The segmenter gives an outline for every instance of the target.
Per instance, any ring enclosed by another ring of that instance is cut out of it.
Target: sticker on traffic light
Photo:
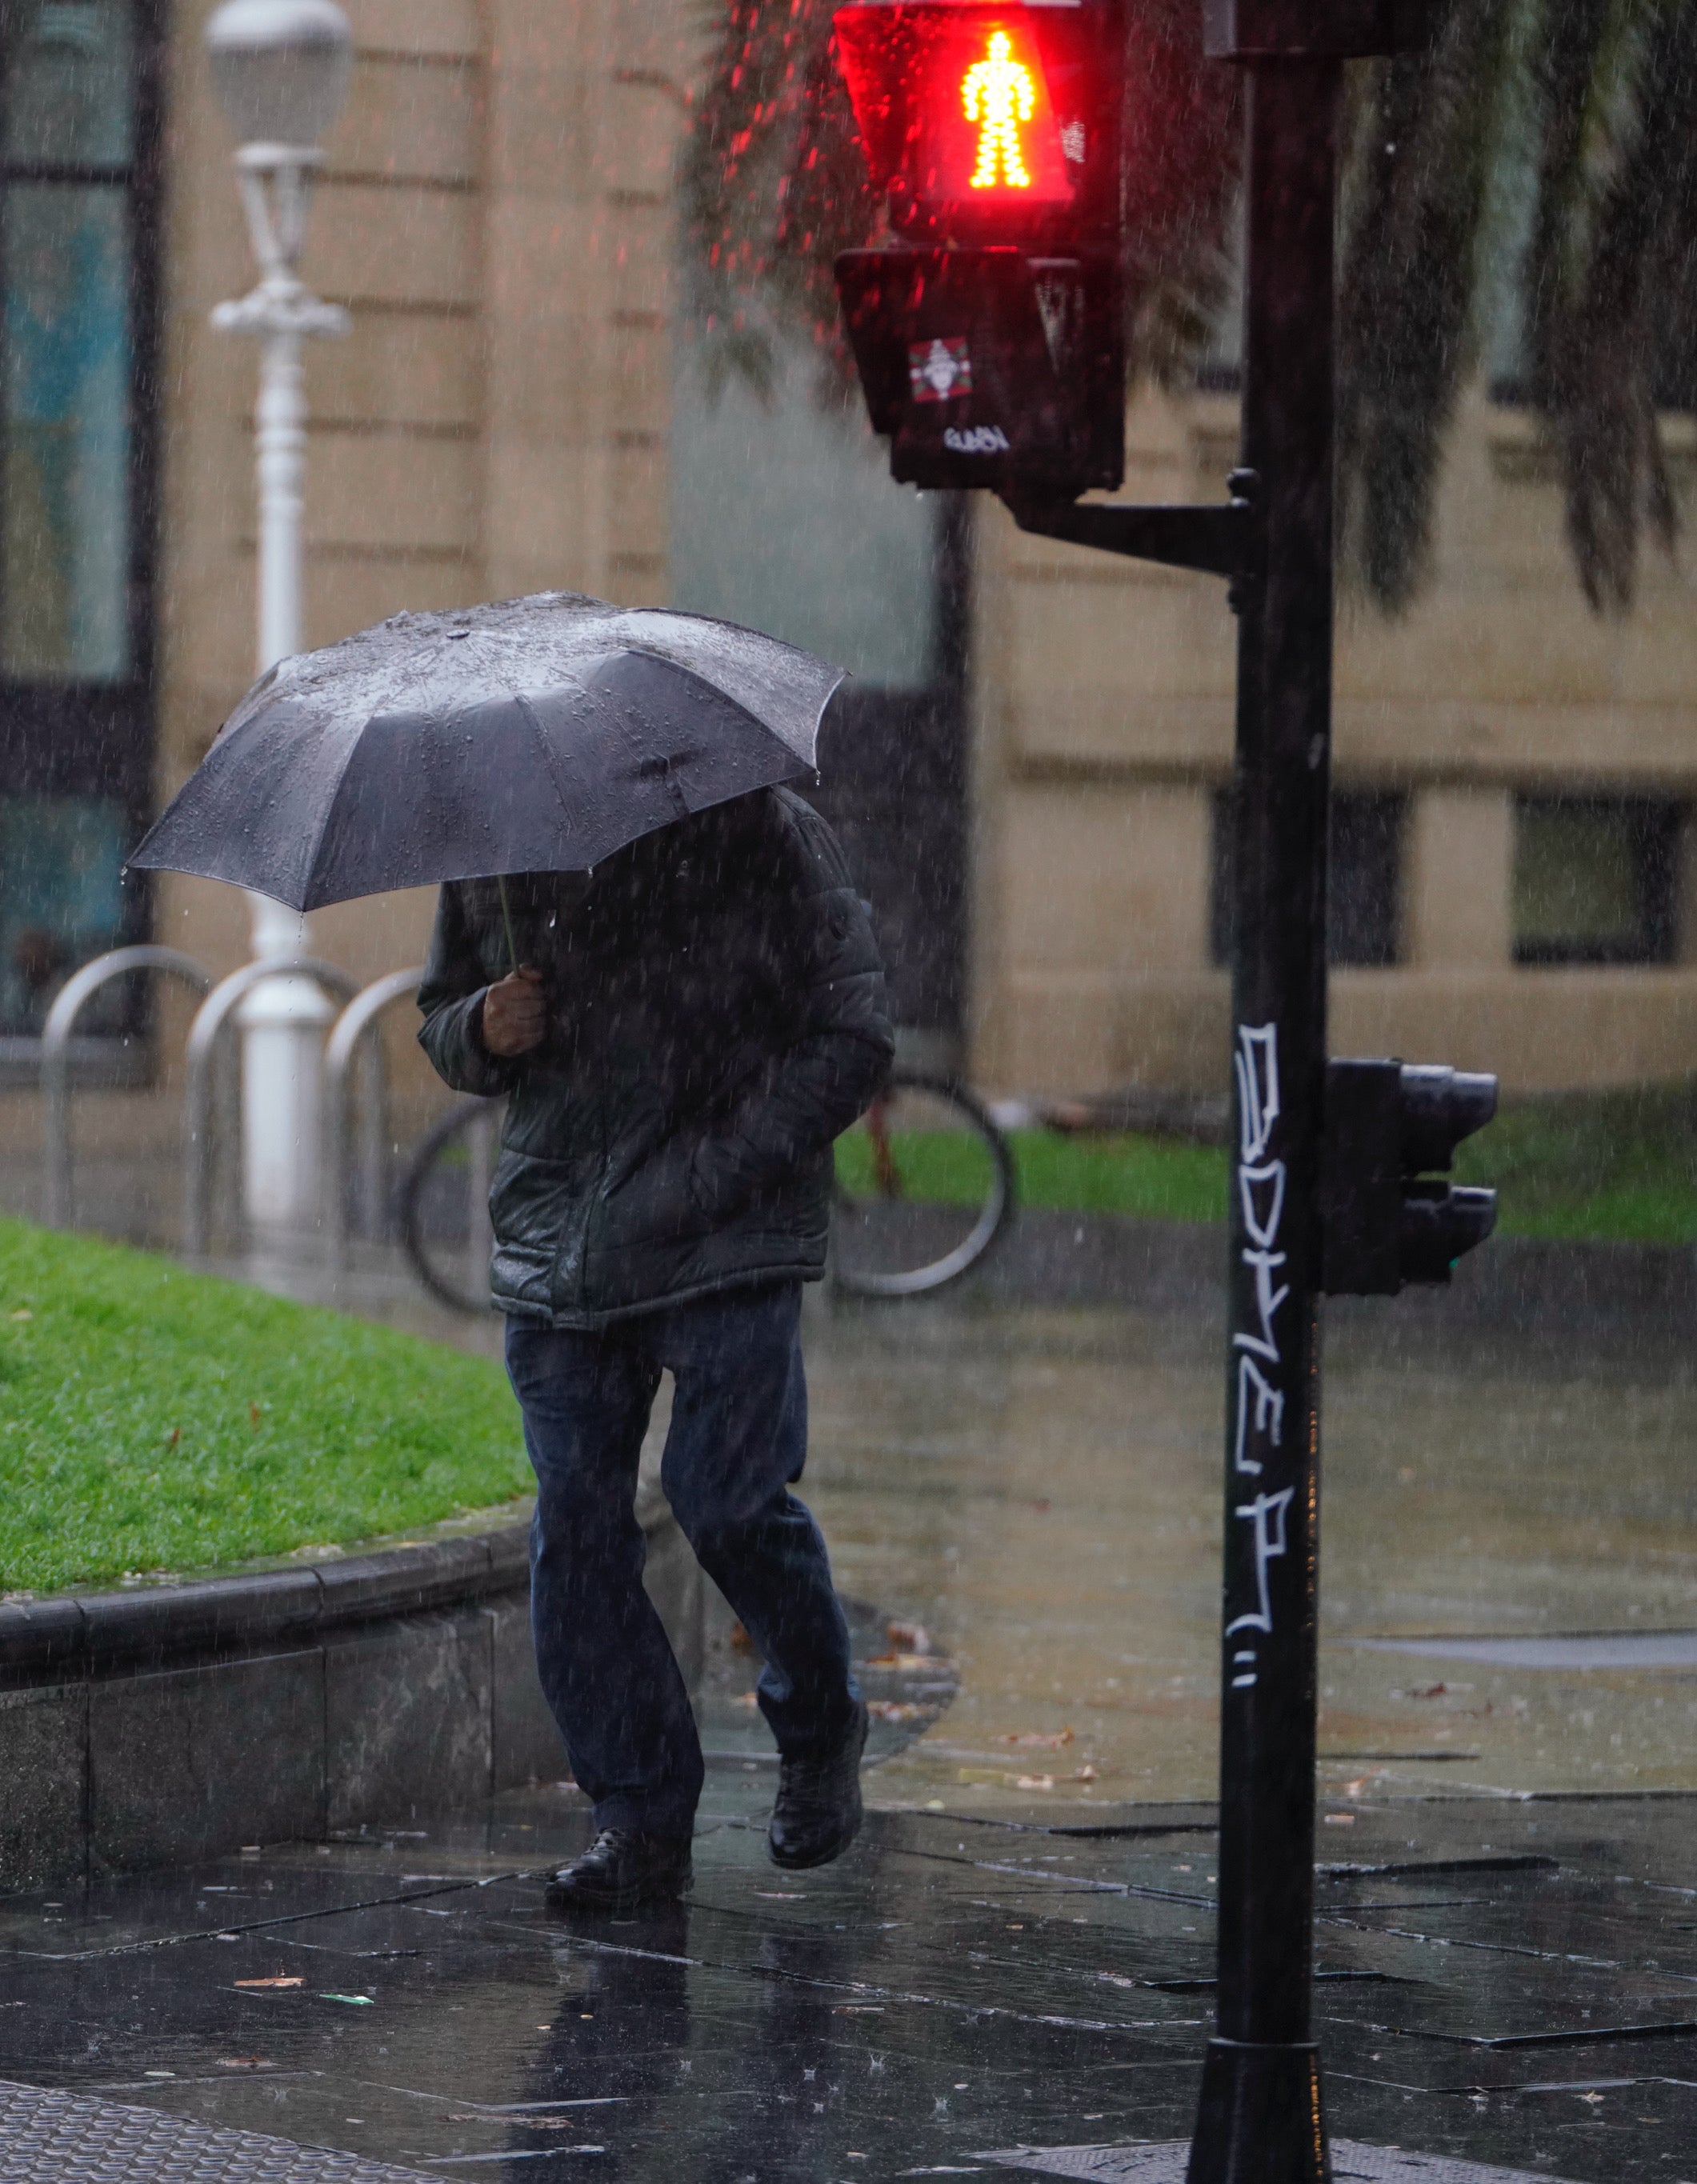
[[[968,343],[964,338],[935,337],[929,340],[910,343],[908,351],[910,388],[913,400],[923,403],[938,403],[966,397],[972,392],[971,361]]]
[[[844,254],[836,268],[845,320],[874,430],[891,438],[892,473],[898,481],[932,487],[996,486],[1023,477],[1052,495],[1075,493],[1098,481],[1105,465],[1091,447],[1088,420],[1068,393],[1068,382],[1087,370],[1089,359],[1068,344],[1064,330],[1088,323],[1085,309],[1057,308],[1050,294],[1085,282],[1086,270],[1075,262],[1034,259],[1018,249],[905,249]]]

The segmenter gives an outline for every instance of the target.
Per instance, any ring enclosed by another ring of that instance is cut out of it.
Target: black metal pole
[[[1316,1686],[1320,1245],[1319,1191],[1326,1045],[1326,884],[1333,616],[1333,234],[1341,65],[1334,58],[1257,58],[1248,69],[1248,153],[1242,453],[1264,518],[1263,569],[1239,584],[1240,645],[1235,780],[1234,1113],[1225,1485],[1217,2025],[1207,2053],[1189,2184],[1310,2184],[1330,2175],[1310,2014]]]

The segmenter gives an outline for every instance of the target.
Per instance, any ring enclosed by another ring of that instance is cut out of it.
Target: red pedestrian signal
[[[875,429],[890,437],[896,477],[924,486],[984,486],[1068,499],[1091,486],[1116,486],[1123,466],[1124,362],[1120,271],[1120,143],[1125,38],[1119,1],[857,0],[834,15],[836,53],[852,103],[874,187],[885,197],[896,247],[846,254],[836,267],[846,322]]]
[[[1023,6],[994,8],[957,0],[885,0],[840,8],[835,19],[838,50],[875,184],[888,192],[897,224],[929,229],[975,224],[985,215],[1000,224],[1009,208],[1072,209],[1083,162],[1085,121],[1079,113],[1058,117],[1041,36],[1027,19],[1037,11]]]
[[[968,187],[974,190],[1002,187],[1032,190],[1034,178],[1027,165],[1022,135],[1036,122],[1037,80],[1027,66],[1013,59],[1008,32],[999,28],[991,33],[984,56],[969,69],[961,85],[963,111],[978,136],[975,155]]]

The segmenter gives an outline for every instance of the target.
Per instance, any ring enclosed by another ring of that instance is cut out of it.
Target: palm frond
[[[1339,300],[1338,459],[1341,523],[1346,566],[1358,569],[1371,596],[1393,611],[1407,604],[1423,571],[1443,438],[1471,353],[1469,333],[1484,219],[1511,53],[1512,0],[1454,0],[1426,48],[1370,65],[1347,162],[1355,211],[1346,247]]]
[[[686,250],[686,310],[711,380],[733,373],[768,395],[773,374],[773,318],[781,323],[795,310],[784,231],[784,203],[805,127],[818,107],[821,69],[830,45],[831,0],[720,0],[711,59],[684,147],[679,185]],[[869,206],[864,172],[846,195]]]
[[[1570,541],[1580,580],[1594,608],[1624,612],[1633,599],[1639,538],[1646,528],[1671,552],[1679,525],[1656,416],[1666,355],[1670,300],[1687,290],[1697,237],[1697,142],[1690,121],[1697,90],[1697,9],[1683,0],[1640,0],[1630,9],[1619,1],[1603,20],[1585,100],[1563,110],[1557,100],[1571,88],[1552,84],[1547,94],[1549,192],[1543,210],[1533,330],[1534,393],[1562,449]]]
[[[1132,0],[1128,10],[1125,108],[1123,120],[1128,362],[1133,383],[1145,374],[1166,385],[1189,382],[1210,340],[1233,275],[1229,239],[1242,173],[1242,72],[1231,65],[1203,58],[1201,8],[1192,0]]]

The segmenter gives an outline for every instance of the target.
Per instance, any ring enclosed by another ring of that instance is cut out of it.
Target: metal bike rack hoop
[[[348,1158],[349,1087],[353,1064],[361,1040],[388,1006],[416,990],[423,974],[421,967],[394,971],[369,983],[349,1001],[331,1029],[325,1050],[324,1182],[327,1259],[332,1268],[339,1269],[344,1263],[347,1246],[346,1166]]]
[[[213,987],[212,976],[194,959],[176,949],[151,944],[128,946],[105,953],[80,968],[55,997],[42,1029],[40,1072],[44,1106],[45,1148],[44,1205],[47,1226],[70,1226],[72,1212],[72,1154],[70,1140],[70,1042],[76,1019],[92,995],[116,978],[151,971],[179,978],[203,996]]]
[[[344,1003],[357,992],[357,982],[342,968],[321,959],[304,956],[267,957],[245,964],[225,978],[207,995],[192,1024],[186,1047],[183,1137],[183,1254],[188,1257],[203,1256],[207,1239],[207,1199],[211,1145],[210,1110],[211,1062],[216,1042],[235,1007],[256,986],[271,978],[309,977]]]

